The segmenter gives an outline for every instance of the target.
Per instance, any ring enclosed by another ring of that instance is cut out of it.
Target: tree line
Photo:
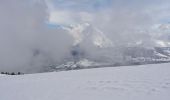
[[[13,72],[1,72],[1,74],[12,75],[23,75],[25,73],[19,72],[15,72],[17,73]]]

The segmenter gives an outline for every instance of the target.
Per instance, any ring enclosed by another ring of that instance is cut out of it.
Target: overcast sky
[[[152,30],[153,27],[158,24],[166,24],[170,22],[170,1],[168,0],[46,0],[49,12],[49,23],[55,25],[66,25],[84,23],[89,23],[94,26],[98,28],[102,31],[116,43],[114,44],[122,44],[139,40],[144,42],[149,46],[153,45],[152,40],[153,42],[156,38],[160,38],[160,33],[158,33]],[[167,37],[167,32],[166,34],[162,32],[161,37]]]
[[[166,23],[170,21],[170,1],[168,0],[47,0],[47,2],[51,12],[50,15],[50,21],[56,23],[61,23],[65,24],[68,23],[72,23],[78,20],[79,21],[81,20],[86,21],[92,20],[95,14],[99,12],[112,10],[116,12],[117,11],[128,10],[132,12],[139,13],[139,14],[142,13],[148,14],[151,18],[153,20],[157,23]],[[109,13],[107,13],[108,15],[109,17]],[[85,17],[86,15],[86,19]]]

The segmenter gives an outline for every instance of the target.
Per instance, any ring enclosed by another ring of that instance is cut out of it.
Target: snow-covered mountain
[[[74,46],[76,45],[83,44],[85,43],[89,45],[90,44],[94,45],[94,46],[102,48],[113,47],[115,46],[113,41],[107,37],[105,33],[103,31],[96,27],[88,23],[84,23],[82,24],[77,24],[66,26],[62,26],[61,28],[68,31],[68,32],[74,39]],[[151,38],[149,39],[151,40],[146,42],[152,42],[151,44],[156,47],[170,47],[170,24],[156,24],[151,27],[151,31],[147,31],[149,32],[146,34],[150,34]],[[145,45],[145,42],[142,40],[138,40],[131,42],[127,43],[127,46],[140,46]]]
[[[76,62],[74,61],[69,61],[58,66],[51,66],[49,69],[51,70],[48,70],[53,72],[54,71],[64,71],[68,70],[83,69],[94,68],[96,65],[96,67],[99,66],[104,65],[104,64],[92,61],[91,61],[87,59],[82,59]]]
[[[151,27],[152,31],[151,33],[150,31],[151,36],[153,36],[153,40],[156,46],[159,47],[170,47],[170,24],[169,23],[167,24],[159,24],[153,25],[152,29]]]
[[[72,25],[65,27],[61,27],[64,29],[70,32],[68,32],[74,39],[74,44],[72,45],[77,45],[86,43],[91,44],[98,47],[102,48],[111,47],[113,46],[113,42],[99,29],[93,26],[88,23],[85,23],[81,24]]]
[[[167,36],[167,32],[170,28],[170,25],[155,25],[152,32],[153,38],[151,38],[151,42],[153,42],[153,47],[146,47],[144,46],[145,42],[141,40],[127,43],[127,46],[119,47],[115,46],[111,39],[110,39],[99,29],[94,26],[93,26],[88,23],[82,23],[84,24],[80,24],[65,26],[64,25],[59,27],[60,28],[67,31],[73,38],[74,39],[74,43],[71,50],[70,49],[71,58],[57,65],[51,66],[49,67],[51,67],[49,71],[57,71],[64,70],[81,69],[88,68],[101,67],[101,65],[108,66],[106,65],[114,66],[127,65],[140,64],[155,63],[166,62],[170,62],[170,48],[168,47],[168,43],[169,43],[167,39],[161,38],[165,35]],[[161,35],[163,34],[161,33],[166,33],[166,34]]]

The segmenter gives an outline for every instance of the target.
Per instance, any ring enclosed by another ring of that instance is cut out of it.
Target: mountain
[[[94,26],[87,23],[82,23],[84,24],[79,24],[66,26],[62,26],[58,27],[64,30],[68,31],[69,35],[71,35],[74,39],[74,43],[70,51],[70,55],[71,57],[65,61],[57,65],[50,66],[49,70],[47,71],[54,71],[69,70],[78,69],[93,68],[105,66],[114,66],[135,65],[142,64],[159,63],[170,62],[170,47],[168,47],[168,41],[164,39],[161,33],[165,33],[170,29],[170,25],[155,25],[152,32],[156,33],[152,33],[154,37],[155,38],[151,41],[153,42],[153,47],[145,47],[144,45],[145,43],[141,40],[133,42],[127,43],[127,45],[125,46],[115,46],[111,39],[110,39],[99,29]]]
[[[97,47],[104,48],[108,47],[112,47],[113,45],[112,41],[99,29],[87,23],[83,23],[83,24],[72,25],[65,27],[61,27],[64,29],[68,31],[69,31],[69,33],[74,39],[74,44],[72,45],[77,45],[87,43],[89,44],[87,45],[91,44]]]
[[[153,25],[152,30],[152,32],[150,33],[153,37],[153,40],[155,44],[155,46],[160,47],[170,47],[170,23],[166,24],[159,24]]]

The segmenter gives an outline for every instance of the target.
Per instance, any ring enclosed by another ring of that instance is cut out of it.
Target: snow
[[[78,66],[83,66],[85,67],[88,66],[86,67],[91,66],[95,66],[100,65],[98,63],[91,61],[90,61],[87,59],[83,59],[78,62],[77,63]]]
[[[64,70],[67,69],[65,70],[70,69],[83,68],[88,68],[92,66],[98,66],[105,65],[103,63],[99,63],[92,61],[91,61],[87,59],[82,59],[76,62],[72,61],[70,61],[68,62],[55,67],[55,68],[50,71],[58,71],[60,68],[60,70]]]
[[[103,48],[110,47],[114,46],[113,45],[112,41],[99,29],[93,26],[88,23],[84,23],[80,24],[74,24],[66,27],[62,27],[62,29],[67,30],[70,35],[74,38],[74,44],[72,45],[77,45],[83,42],[87,41],[95,46]]]
[[[156,52],[155,55],[156,55],[163,58],[167,58],[169,57],[160,53]]]
[[[39,74],[17,75],[16,76],[0,75],[0,100],[170,100],[170,63],[165,64],[149,65],[133,66],[115,67],[105,68],[89,69],[69,71],[57,72],[45,73]]]
[[[156,46],[161,47],[169,47],[170,46],[170,42],[165,41],[161,40],[155,40],[155,42]]]

